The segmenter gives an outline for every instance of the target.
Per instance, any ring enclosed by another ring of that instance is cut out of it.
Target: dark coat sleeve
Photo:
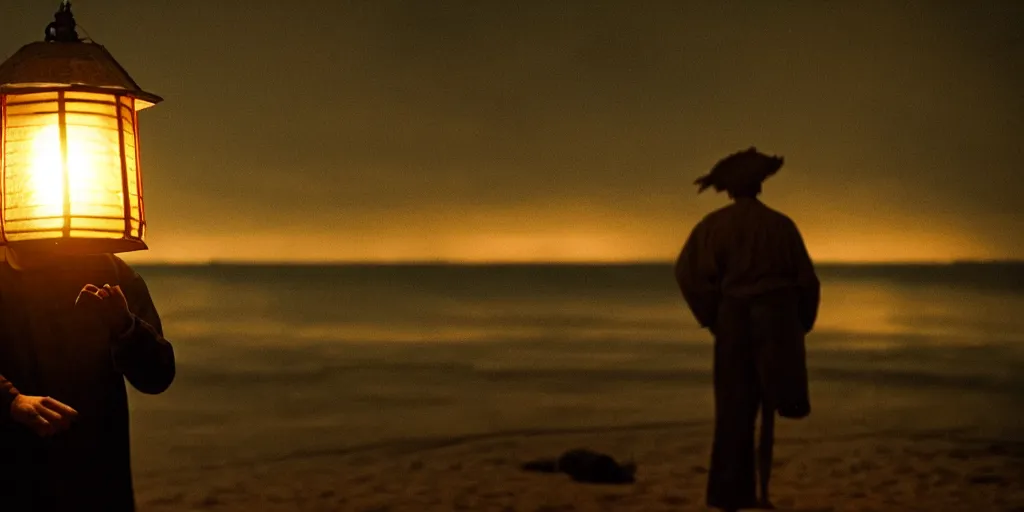
[[[701,222],[694,228],[683,247],[674,267],[677,284],[688,306],[701,327],[714,328],[721,294],[718,272],[713,249],[709,239],[709,230],[705,222]]]
[[[124,333],[117,337],[112,350],[115,366],[138,391],[148,394],[159,394],[169,387],[175,376],[175,360],[172,345],[164,338],[161,321],[152,300],[146,283],[136,272],[119,260],[120,286],[127,299],[132,316],[132,326]]]
[[[793,227],[794,239],[792,248],[796,270],[796,280],[799,293],[799,314],[801,323],[805,332],[810,332],[814,327],[818,313],[820,302],[820,283],[815,271],[813,263],[800,233],[794,223]]]
[[[0,420],[2,420],[10,417],[10,411],[12,402],[20,393],[18,389],[8,380],[2,375],[0,375]]]

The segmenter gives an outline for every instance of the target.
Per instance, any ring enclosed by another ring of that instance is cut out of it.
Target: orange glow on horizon
[[[159,233],[151,236],[151,251],[130,255],[133,261],[150,261],[198,263],[212,261],[295,262],[380,262],[527,263],[557,262],[594,263],[620,263],[640,261],[673,261],[685,238],[677,231],[651,232],[642,236],[635,233],[607,232],[574,233],[570,232],[463,234],[441,232],[419,237],[395,233],[369,235],[364,233],[310,234],[281,233],[209,236]],[[1000,257],[986,252],[983,247],[965,241],[966,237],[921,234],[889,233],[849,237],[805,235],[809,250],[816,261],[844,263],[921,262],[946,262],[958,259],[986,259]]]
[[[674,261],[692,227],[707,213],[726,201],[690,201],[665,208],[627,209],[632,206],[565,201],[543,203],[535,202],[510,208],[492,206],[415,208],[384,213],[362,212],[339,217],[320,216],[317,225],[300,218],[282,226],[260,226],[254,218],[239,218],[245,225],[219,224],[220,232],[190,231],[177,225],[169,229],[160,226],[149,234],[151,251],[132,256],[132,261],[203,262],[212,261],[293,262],[382,262],[525,263],[562,262],[585,263],[655,261]],[[792,215],[801,230],[812,257],[819,262],[871,263],[876,262],[946,262],[959,259],[1004,259],[963,218],[925,218],[881,205],[859,209],[848,202],[823,200],[806,194],[770,205]]]

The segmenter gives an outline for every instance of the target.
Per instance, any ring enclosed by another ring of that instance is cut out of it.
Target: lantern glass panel
[[[109,94],[98,93],[77,91],[66,91],[64,94],[66,99],[74,101],[76,100],[81,101],[95,101],[107,103],[111,103],[115,102],[115,97]]]
[[[5,213],[8,233],[13,234],[23,230],[48,229],[56,220],[57,230],[62,225],[63,205],[63,175],[61,157],[61,145],[57,102],[44,102],[18,103],[23,97],[9,96],[6,110],[6,122],[4,166]]]
[[[123,238],[121,232],[114,232],[107,230],[89,230],[81,229],[77,230],[73,229],[70,232],[70,236],[74,238],[94,238],[117,239]]]
[[[120,142],[115,105],[89,104],[76,104],[68,101],[68,111],[66,115],[68,184],[70,189],[72,228],[78,228],[80,222],[97,217],[120,220],[122,231],[124,209],[121,173]],[[71,112],[86,105],[90,108],[104,106],[106,111],[87,114]]]
[[[133,222],[132,232],[137,235],[137,223],[141,220],[139,192],[137,155],[136,146],[136,133],[134,125],[134,113],[131,109],[131,98],[126,97],[122,99],[122,104],[119,108],[122,120],[124,145],[125,165],[129,203],[129,217]]]
[[[66,235],[85,238],[121,238],[126,236],[126,213],[129,223],[140,216],[135,126],[131,98],[119,98],[113,94],[67,91],[62,94],[54,92],[10,95],[6,97],[4,164],[4,195],[5,233],[9,241],[56,238]]]

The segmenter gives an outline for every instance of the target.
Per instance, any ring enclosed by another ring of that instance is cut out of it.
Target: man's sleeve
[[[694,228],[683,247],[675,265],[675,277],[681,292],[688,306],[701,327],[712,328],[715,324],[720,295],[718,270],[709,238],[709,231],[703,221]]]
[[[5,419],[9,418],[10,414],[11,405],[13,401],[20,393],[14,385],[2,375],[0,375],[0,419]]]
[[[135,271],[122,262],[118,262],[121,267],[120,286],[126,297],[132,316],[132,325],[126,332],[118,334],[112,350],[115,366],[137,390],[149,394],[159,394],[169,387],[175,376],[175,360],[172,345],[164,338],[160,319],[145,282]]]
[[[799,313],[802,326],[805,332],[810,332],[815,324],[820,302],[820,283],[815,271],[813,263],[798,228],[793,224],[794,241],[792,249],[796,268],[796,280],[799,292]]]

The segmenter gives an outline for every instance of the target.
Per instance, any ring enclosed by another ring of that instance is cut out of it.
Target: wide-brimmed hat
[[[710,187],[714,187],[717,192],[745,188],[758,185],[771,176],[778,172],[784,162],[784,158],[779,156],[771,156],[758,152],[755,147],[751,147],[746,150],[729,155],[716,163],[709,173],[697,179],[694,184],[699,186],[698,194]]]

